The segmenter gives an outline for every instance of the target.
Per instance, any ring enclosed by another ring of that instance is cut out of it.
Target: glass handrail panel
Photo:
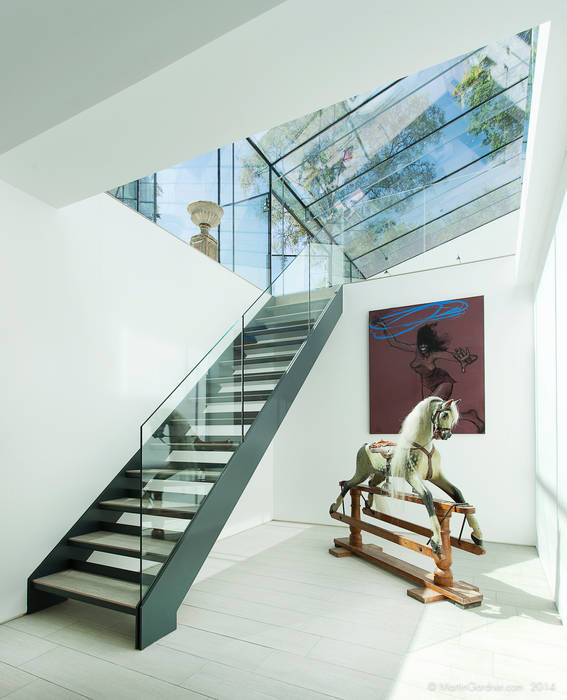
[[[205,357],[146,421],[141,428],[141,467],[139,473],[140,496],[137,500],[139,514],[141,595],[145,594],[172,550],[224,470],[281,377],[286,372],[327,300],[322,294],[309,306],[310,278],[309,247],[306,247],[281,274],[259,295],[240,320],[229,329]],[[340,284],[339,269],[344,273],[344,260],[336,246],[326,246],[337,249],[326,256],[335,266],[324,274],[320,286],[327,285],[334,278],[335,287]],[[321,261],[313,265],[321,277]],[[136,498],[127,506],[134,509]]]
[[[246,312],[242,320],[244,344],[241,349],[238,396],[245,415],[248,406],[261,409],[269,399],[279,380],[289,369],[318,320],[334,295],[341,287],[347,276],[352,274],[345,263],[345,257],[340,247],[335,245],[324,245],[308,241],[307,246]]]
[[[217,362],[227,351],[238,336],[240,329],[240,322],[234,322],[218,341],[168,396],[141,425],[141,439],[143,444],[163,425],[174,410],[178,409],[194,387],[198,387],[200,381],[206,378],[208,373],[214,368]],[[187,402],[187,411],[192,409]]]
[[[140,527],[141,594],[145,593],[159,571],[156,561],[166,561],[168,554],[186,528],[218,478],[241,440],[242,432],[240,409],[229,396],[223,395],[224,381],[232,382],[234,360],[241,337],[239,322],[231,329],[199,365],[142,427],[141,464],[139,475],[140,492],[139,503]]]

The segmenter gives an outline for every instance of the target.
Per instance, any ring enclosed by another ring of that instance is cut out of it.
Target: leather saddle
[[[386,460],[390,460],[393,454],[393,452],[396,446],[396,443],[390,441],[384,440],[380,440],[375,442],[368,445],[370,452],[379,454],[385,458]]]

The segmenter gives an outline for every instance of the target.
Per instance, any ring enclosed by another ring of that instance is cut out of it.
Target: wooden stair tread
[[[229,451],[211,450],[186,450],[183,445],[178,449],[172,449],[174,445],[164,446],[162,447],[171,449],[169,457],[169,459],[175,459],[170,454],[182,452],[184,456],[182,461],[195,464],[225,465],[232,457],[234,453],[234,450]],[[143,450],[147,450],[145,446]]]
[[[165,481],[179,481],[185,483],[193,480],[198,482],[209,483],[214,483],[222,473],[222,470],[212,470],[199,472],[205,474],[207,478],[197,478],[198,471],[194,470],[163,468],[149,468],[141,470],[144,477],[154,477],[159,476],[163,477],[176,476],[178,479],[168,479]],[[128,476],[136,477],[140,477],[140,470],[133,469],[125,471]]]
[[[208,452],[229,451],[233,452],[240,446],[241,442],[236,442],[235,440],[219,441],[203,441],[199,442],[191,441],[184,441],[179,438],[168,438],[163,441],[157,441],[151,444],[158,444],[167,447],[173,447],[182,448],[187,451],[204,452]]]
[[[81,544],[99,546],[109,549],[115,549],[121,551],[136,552],[140,552],[140,540],[138,536],[111,532],[107,531],[95,531],[95,532],[84,534],[69,538],[69,541]],[[144,553],[165,556],[169,555],[174,546],[174,542],[147,537],[143,537],[142,541]]]
[[[298,345],[303,343],[306,336],[299,335],[294,337],[278,338],[272,339],[258,340],[255,342],[245,342],[244,347],[247,353],[255,348],[262,348],[281,347],[291,345]],[[237,341],[233,346],[235,349],[239,349],[243,346]],[[249,335],[253,335],[253,333],[249,333]]]
[[[140,588],[138,584],[72,569],[69,569],[32,580],[33,583],[60,591],[65,591],[81,595],[85,597],[135,609],[139,601]]]
[[[161,505],[151,504],[148,500],[144,499],[142,503],[142,509],[144,513],[159,515],[166,517],[174,517],[191,518],[197,511],[199,506],[181,502],[169,501],[163,501]],[[101,506],[114,509],[138,512],[140,511],[140,499],[126,497],[99,502]]]

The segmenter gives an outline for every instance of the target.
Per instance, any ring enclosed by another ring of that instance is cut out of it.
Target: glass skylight
[[[370,276],[519,208],[535,52],[536,31],[528,30],[508,39],[429,68],[362,95],[358,95],[115,190],[114,194],[186,241],[193,232],[184,208],[195,199],[212,199],[226,210],[218,232],[220,262],[260,286],[268,284],[301,250],[309,236],[321,242],[342,244],[351,263],[350,278]]]

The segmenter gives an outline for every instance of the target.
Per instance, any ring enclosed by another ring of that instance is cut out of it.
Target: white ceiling
[[[0,5],[0,94],[2,98],[2,116],[0,130],[0,153],[9,149],[113,95],[276,5],[283,0],[218,0],[206,3],[180,0],[103,0],[50,0],[46,2],[35,0],[4,1]]]
[[[545,69],[539,81],[531,123],[528,164],[531,171],[524,190],[521,220],[522,251],[519,256],[521,274],[529,275],[543,246],[542,220],[550,208],[567,145],[567,82],[563,76],[567,60],[567,3],[563,0],[476,0],[474,7],[447,0],[393,2],[382,0],[288,0],[284,2],[231,2],[203,4],[195,21],[196,2],[164,0],[151,6],[148,0],[92,3],[58,0],[47,3],[19,0],[13,23],[0,21],[9,46],[0,45],[1,65],[14,69],[14,76],[2,76],[10,107],[0,126],[0,144],[18,144],[0,156],[0,178],[59,208],[98,193],[413,72],[530,27],[552,20]],[[43,4],[50,8],[50,20],[36,17]],[[24,18],[28,9],[36,19],[32,33]]]

